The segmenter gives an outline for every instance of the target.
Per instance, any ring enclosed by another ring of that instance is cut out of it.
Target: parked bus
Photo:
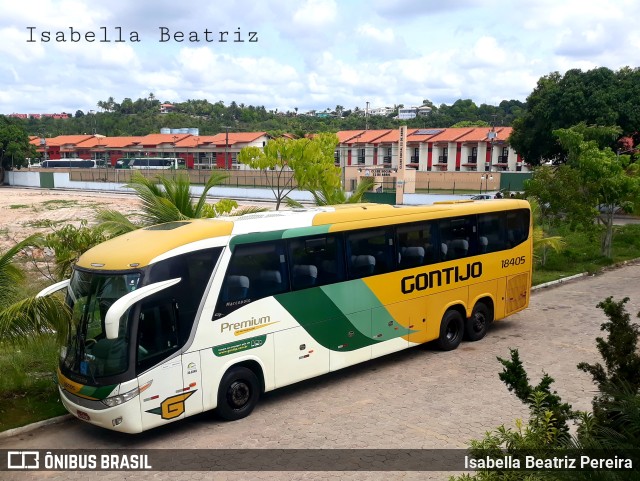
[[[137,157],[135,158],[125,158],[119,159],[116,163],[116,168],[127,169],[162,169],[166,170],[171,169],[183,169],[187,167],[184,159],[179,157]]]
[[[42,161],[40,166],[43,168],[96,168],[96,161],[89,159],[57,159],[55,160],[48,160]]]
[[[528,306],[532,271],[531,211],[526,200],[503,200],[443,202],[430,206],[408,207],[368,204],[249,214],[238,217],[178,221],[140,229],[100,244],[81,256],[70,279],[41,291],[42,296],[67,287],[66,302],[72,312],[72,327],[66,346],[62,349],[58,373],[60,397],[67,410],[79,419],[113,430],[136,433],[214,408],[223,419],[234,420],[250,415],[261,393],[433,340],[442,350],[454,350],[464,338],[474,342],[484,337],[490,324]]]

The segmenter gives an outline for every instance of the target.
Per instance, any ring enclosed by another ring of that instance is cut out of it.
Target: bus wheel
[[[489,308],[483,302],[478,302],[475,306],[470,317],[467,320],[465,324],[465,338],[469,341],[477,341],[481,339],[486,335],[489,324],[492,322],[492,316]]]
[[[260,384],[254,372],[247,368],[243,367],[236,367],[228,370],[223,377],[219,386],[217,411],[219,416],[224,419],[231,421],[240,419],[249,415],[257,404],[260,392]]]
[[[437,343],[439,348],[444,351],[455,350],[462,341],[464,330],[464,320],[461,314],[456,309],[452,309],[446,312],[441,322],[440,333]]]

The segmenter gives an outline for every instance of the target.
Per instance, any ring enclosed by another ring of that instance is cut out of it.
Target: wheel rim
[[[472,328],[475,333],[479,333],[483,331],[485,329],[486,323],[486,317],[483,313],[479,312],[476,312],[472,320]]]
[[[247,405],[250,399],[251,395],[251,388],[246,382],[242,381],[234,381],[230,386],[227,392],[227,398],[229,405],[232,409],[237,410],[241,409]]]
[[[460,332],[459,326],[456,323],[452,322],[447,326],[446,335],[446,339],[451,342],[455,341],[458,336],[459,336]]]

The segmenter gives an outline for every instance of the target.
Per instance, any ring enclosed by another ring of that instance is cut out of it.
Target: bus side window
[[[349,261],[349,279],[356,279],[372,275],[382,274],[391,271],[394,264],[393,258],[394,254],[393,233],[392,229],[371,229],[363,231],[357,231],[347,235],[347,252]]]
[[[327,235],[307,238],[294,238],[289,241],[289,253],[291,265],[292,290],[297,290],[339,282],[344,280],[344,267],[342,261],[342,245],[338,236],[334,235]]]
[[[234,250],[219,297],[215,311],[214,318],[223,316],[255,300],[289,291],[289,279],[285,253],[285,241],[272,241],[260,243],[237,245]]]
[[[446,258],[442,260],[452,260],[471,256],[476,254],[476,237],[477,235],[475,221],[475,216],[468,216],[458,218],[444,219],[439,222],[440,239],[446,247]],[[445,249],[443,245],[442,252],[445,255]]]
[[[478,217],[479,254],[482,254],[500,251],[505,249],[506,243],[504,236],[505,228],[504,230],[505,218],[504,213],[500,212],[493,213],[481,214]]]
[[[507,236],[510,247],[514,247],[525,241],[528,237],[530,219],[529,216],[529,211],[525,209],[521,209],[507,212]]]
[[[397,228],[397,238],[399,269],[405,269],[434,263],[437,258],[436,245],[432,231],[433,223],[423,223],[401,226]]]

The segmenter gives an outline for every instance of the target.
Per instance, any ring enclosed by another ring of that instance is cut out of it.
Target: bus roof
[[[128,270],[149,265],[157,256],[184,245],[214,237],[227,236],[231,234],[233,226],[233,222],[210,219],[199,219],[165,223],[136,230],[109,240],[90,249],[79,258],[77,266],[82,268],[104,270]]]
[[[357,204],[255,213],[236,217],[230,216],[212,219],[183,220],[139,229],[107,241],[89,250],[79,258],[77,265],[82,268],[105,270],[128,270],[148,265],[167,252],[192,243],[230,235],[263,238],[258,234],[283,231],[283,238],[306,233],[335,232],[425,220],[431,217],[435,218],[530,207],[525,200],[499,199],[500,200],[442,203],[425,206],[406,206],[398,207],[380,204]],[[300,229],[297,233],[292,229]]]

